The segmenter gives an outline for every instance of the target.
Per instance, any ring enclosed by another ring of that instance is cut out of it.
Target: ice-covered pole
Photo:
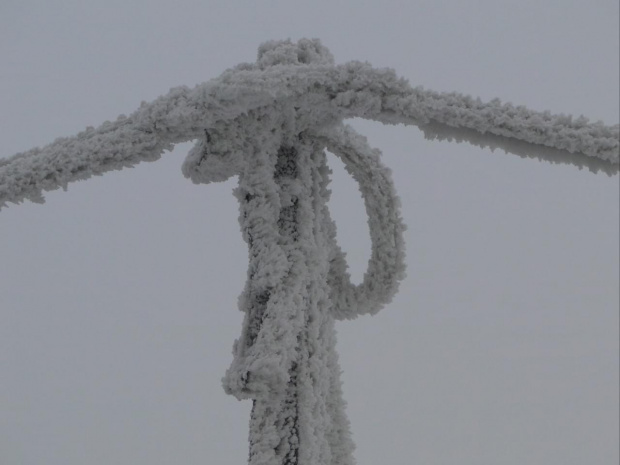
[[[329,51],[317,40],[301,40],[295,44],[288,41],[266,43],[260,46],[257,63],[240,65],[195,88],[179,87],[131,114],[78,134],[0,161],[0,207],[27,199],[43,202],[42,192],[67,186],[70,182],[155,159],[181,141],[196,140],[182,167],[183,174],[196,183],[211,183],[238,176],[240,186],[234,191],[240,205],[240,226],[250,254],[246,286],[238,304],[245,315],[241,337],[235,342],[233,362],[223,381],[225,391],[239,398],[252,400],[249,464],[254,465],[345,465],[353,463],[351,440],[340,385],[340,373],[335,346],[334,320],[375,313],[390,301],[404,275],[404,227],[389,170],[381,163],[380,154],[342,120],[354,117],[419,127],[428,138],[455,140],[557,163],[566,163],[611,175],[618,172],[619,127],[580,118],[535,111],[494,101],[488,103],[458,94],[443,94],[412,87],[392,71],[356,61],[336,66]],[[351,284],[345,258],[336,241],[335,225],[327,210],[329,173],[325,158],[325,149],[339,156],[359,186],[368,216],[372,252],[362,284]]]
[[[239,186],[234,192],[240,203],[240,225],[249,249],[249,265],[247,282],[240,300],[240,308],[245,314],[242,336],[235,344],[233,362],[223,381],[225,390],[240,399],[251,399],[253,403],[250,425],[250,464],[353,464],[353,447],[340,384],[340,370],[335,349],[334,320],[377,311],[390,300],[404,274],[404,228],[398,210],[399,205],[389,172],[380,162],[378,151],[369,148],[364,138],[336,121],[326,127],[314,123],[311,110],[286,101],[266,110],[255,110],[235,123],[207,131],[189,154],[182,171],[196,183],[220,181],[234,174],[239,174]],[[329,173],[324,148],[336,154],[359,183],[369,217],[373,253],[364,282],[357,287],[350,283],[343,254],[336,242],[335,226],[327,209]],[[287,61],[304,49],[288,44],[275,43],[262,47],[258,66],[303,65]],[[331,55],[317,43],[309,42],[304,45],[313,53],[304,66],[331,59]]]

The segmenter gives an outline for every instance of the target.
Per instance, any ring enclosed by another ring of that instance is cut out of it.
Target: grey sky
[[[407,224],[408,276],[393,304],[377,315],[339,324],[339,353],[359,464],[609,464],[618,462],[618,178],[525,159],[461,144],[426,141],[417,129],[356,122],[354,126],[384,153],[384,163],[392,168]],[[249,406],[225,395],[219,382],[232,358],[230,351],[242,325],[235,303],[245,281],[247,253],[239,232],[233,183],[197,187],[183,178],[179,169],[188,144],[154,162],[48,193],[45,206],[27,203],[0,211],[0,464],[244,464]],[[458,91],[489,99],[496,97],[535,109],[586,116],[613,124],[618,123],[618,3],[614,1],[494,1],[272,2],[7,1],[0,5],[0,130],[3,158],[128,113],[174,86],[200,83],[243,61],[254,61],[258,44],[269,39],[320,37],[339,63],[356,59],[394,68],[413,84],[441,91]],[[354,275],[359,280],[370,251],[363,204],[351,181],[334,159],[333,210]]]

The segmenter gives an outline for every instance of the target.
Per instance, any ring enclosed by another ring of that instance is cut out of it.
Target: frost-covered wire
[[[182,165],[182,173],[194,183],[220,182],[238,174],[239,184],[235,193],[240,205],[239,224],[249,252],[248,277],[238,305],[245,315],[241,337],[235,342],[232,363],[223,380],[224,391],[240,399],[253,399],[250,427],[250,465],[353,465],[353,449],[341,386],[334,321],[375,313],[391,300],[405,274],[405,249],[399,203],[389,169],[382,164],[379,150],[370,148],[364,138],[342,122],[354,116],[386,123],[418,126],[428,138],[463,141],[516,154],[613,173],[618,171],[619,127],[568,116],[533,111],[495,100],[487,103],[463,95],[440,93],[414,88],[389,69],[378,69],[358,61],[335,66],[332,55],[318,40],[302,40],[295,44],[287,41],[262,44],[256,64],[242,64],[195,88],[179,87],[129,115],[35,149],[0,160],[0,207],[27,199],[43,202],[42,192],[57,189],[77,180],[157,159],[178,142],[196,141]],[[339,157],[358,184],[367,211],[372,250],[368,268],[361,285],[351,284],[345,257],[336,240],[336,227],[329,213],[329,173],[325,149]]]
[[[381,163],[379,151],[369,147],[364,137],[358,134],[349,125],[335,128],[318,138],[325,143],[327,149],[342,160],[346,169],[358,183],[366,207],[371,243],[371,256],[362,283],[356,286],[351,283],[344,254],[335,241],[335,226],[328,215],[324,215],[330,229],[331,244],[330,271],[329,278],[334,315],[339,319],[350,319],[359,315],[376,313],[388,303],[397,292],[399,283],[405,276],[405,244],[403,236],[405,227],[400,214],[400,200],[397,195],[391,177],[391,171]]]

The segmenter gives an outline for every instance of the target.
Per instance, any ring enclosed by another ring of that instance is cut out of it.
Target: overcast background
[[[618,178],[464,145],[426,140],[418,129],[355,121],[353,125],[384,153],[384,162],[392,168],[407,225],[408,276],[392,304],[376,316],[338,324],[343,381],[359,464],[609,465],[618,463],[618,379],[619,233]],[[242,315],[235,306],[246,278],[247,250],[239,231],[233,181],[198,187],[182,177],[180,166],[189,145],[181,145],[159,161],[70,185],[68,192],[49,192],[46,205],[27,203],[0,211],[0,464],[13,465],[243,464],[247,457],[247,428],[250,404],[225,395],[219,382],[231,360],[232,343],[240,334]],[[202,83],[239,62],[254,62],[259,43],[272,39],[320,37],[340,63],[355,59],[394,69],[413,84],[440,91],[457,91],[489,99],[496,97],[535,109],[585,116],[611,124],[618,123],[618,0],[276,1],[0,0],[0,156],[6,157],[128,113],[176,86]],[[355,280],[360,281],[370,251],[363,203],[353,182],[332,156],[334,174],[332,207]]]

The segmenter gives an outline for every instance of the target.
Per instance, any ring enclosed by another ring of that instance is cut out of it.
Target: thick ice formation
[[[579,155],[567,158],[566,162],[588,164],[589,159],[608,162],[603,168],[617,172],[619,147],[619,125],[607,126],[601,122],[589,123],[587,119],[533,111],[494,100],[488,103],[459,94],[434,92],[412,87],[390,69],[375,69],[366,63],[356,62],[334,65],[330,53],[316,41],[302,40],[295,44],[280,42],[263,44],[258,64],[243,64],[225,72],[219,77],[193,88],[178,87],[149,104],[144,104],[129,117],[122,116],[95,129],[91,127],[74,137],[61,138],[42,148],[36,148],[0,161],[0,205],[25,199],[40,201],[42,191],[65,187],[70,182],[142,162],[156,160],[176,143],[204,138],[206,132],[225,130],[232,123],[255,111],[268,111],[282,105],[299,108],[308,128],[327,126],[346,118],[358,117],[396,124],[416,125],[423,129],[430,125],[444,125],[443,138],[472,139],[475,144],[485,145],[483,135],[494,135],[488,145],[511,151],[511,139],[529,143],[532,154],[537,152],[535,145],[557,149]],[[562,153],[552,155],[555,161],[562,158]],[[465,134],[462,129],[474,131]]]
[[[614,173],[618,171],[619,129],[599,123],[590,124],[586,119],[536,112],[495,101],[488,103],[457,94],[443,94],[413,88],[391,70],[374,68],[358,61],[335,66],[331,53],[316,40],[301,40],[295,44],[288,41],[262,44],[256,64],[243,64],[196,88],[180,87],[116,121],[0,161],[0,207],[27,199],[43,202],[42,191],[65,187],[70,182],[158,158],[178,142],[198,140],[183,164],[182,173],[196,183],[219,182],[237,174],[241,230],[249,249],[248,279],[238,307],[246,313],[242,334],[233,347],[234,360],[223,381],[225,391],[241,399],[252,399],[249,464],[254,465],[351,465],[353,448],[341,390],[334,321],[375,313],[391,300],[404,276],[404,227],[389,170],[381,164],[379,151],[370,148],[363,137],[342,123],[346,118],[359,117],[389,123],[420,126],[427,137],[465,141],[518,154]],[[329,174],[325,156],[326,149],[340,157],[360,188],[368,216],[372,253],[362,284],[351,284],[344,255],[336,242],[336,231],[327,206]]]

